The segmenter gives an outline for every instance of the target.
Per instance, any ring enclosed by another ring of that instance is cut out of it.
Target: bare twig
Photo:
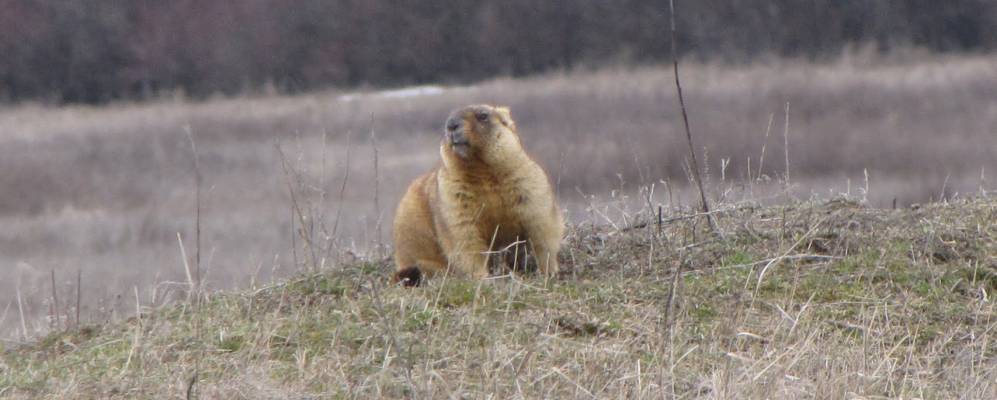
[[[701,200],[701,205],[703,212],[706,216],[712,231],[716,234],[721,234],[713,217],[710,213],[710,207],[703,186],[700,169],[698,164],[686,107],[685,104],[679,76],[679,66],[677,52],[677,37],[675,19],[675,13],[674,0],[669,0],[671,36],[671,55],[673,62],[673,68],[676,88],[682,115],[684,126],[689,147],[694,179],[699,191]]]

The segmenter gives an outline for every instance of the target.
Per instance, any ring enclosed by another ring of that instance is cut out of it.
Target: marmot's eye
[[[488,113],[484,112],[479,112],[475,114],[475,118],[480,122],[484,122],[488,121],[489,115]]]

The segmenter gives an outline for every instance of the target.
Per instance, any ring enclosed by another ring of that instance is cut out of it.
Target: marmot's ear
[[[509,129],[515,131],[516,128],[509,109],[510,108],[502,106],[503,107],[496,107],[496,111],[502,124],[506,125]]]

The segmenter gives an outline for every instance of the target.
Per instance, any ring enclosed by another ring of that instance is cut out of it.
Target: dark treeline
[[[388,85],[443,81],[462,82],[498,75],[520,75],[581,65],[654,62],[668,58],[666,0],[489,0],[469,1],[413,0],[0,0],[0,101],[97,102],[148,97],[164,91],[182,90],[192,96],[250,91],[266,86],[289,92],[329,86]],[[762,54],[817,58],[837,53],[849,43],[872,43],[881,50],[912,45],[938,51],[977,51],[997,48],[997,0],[678,0],[682,51],[713,59],[740,61]]]

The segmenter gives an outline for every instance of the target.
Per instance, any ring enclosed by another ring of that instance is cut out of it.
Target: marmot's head
[[[446,121],[444,128],[445,135],[443,143],[443,151],[450,150],[455,155],[464,160],[478,159],[487,160],[512,147],[518,148],[519,142],[516,132],[515,124],[507,107],[497,107],[489,105],[473,105],[454,110]]]

